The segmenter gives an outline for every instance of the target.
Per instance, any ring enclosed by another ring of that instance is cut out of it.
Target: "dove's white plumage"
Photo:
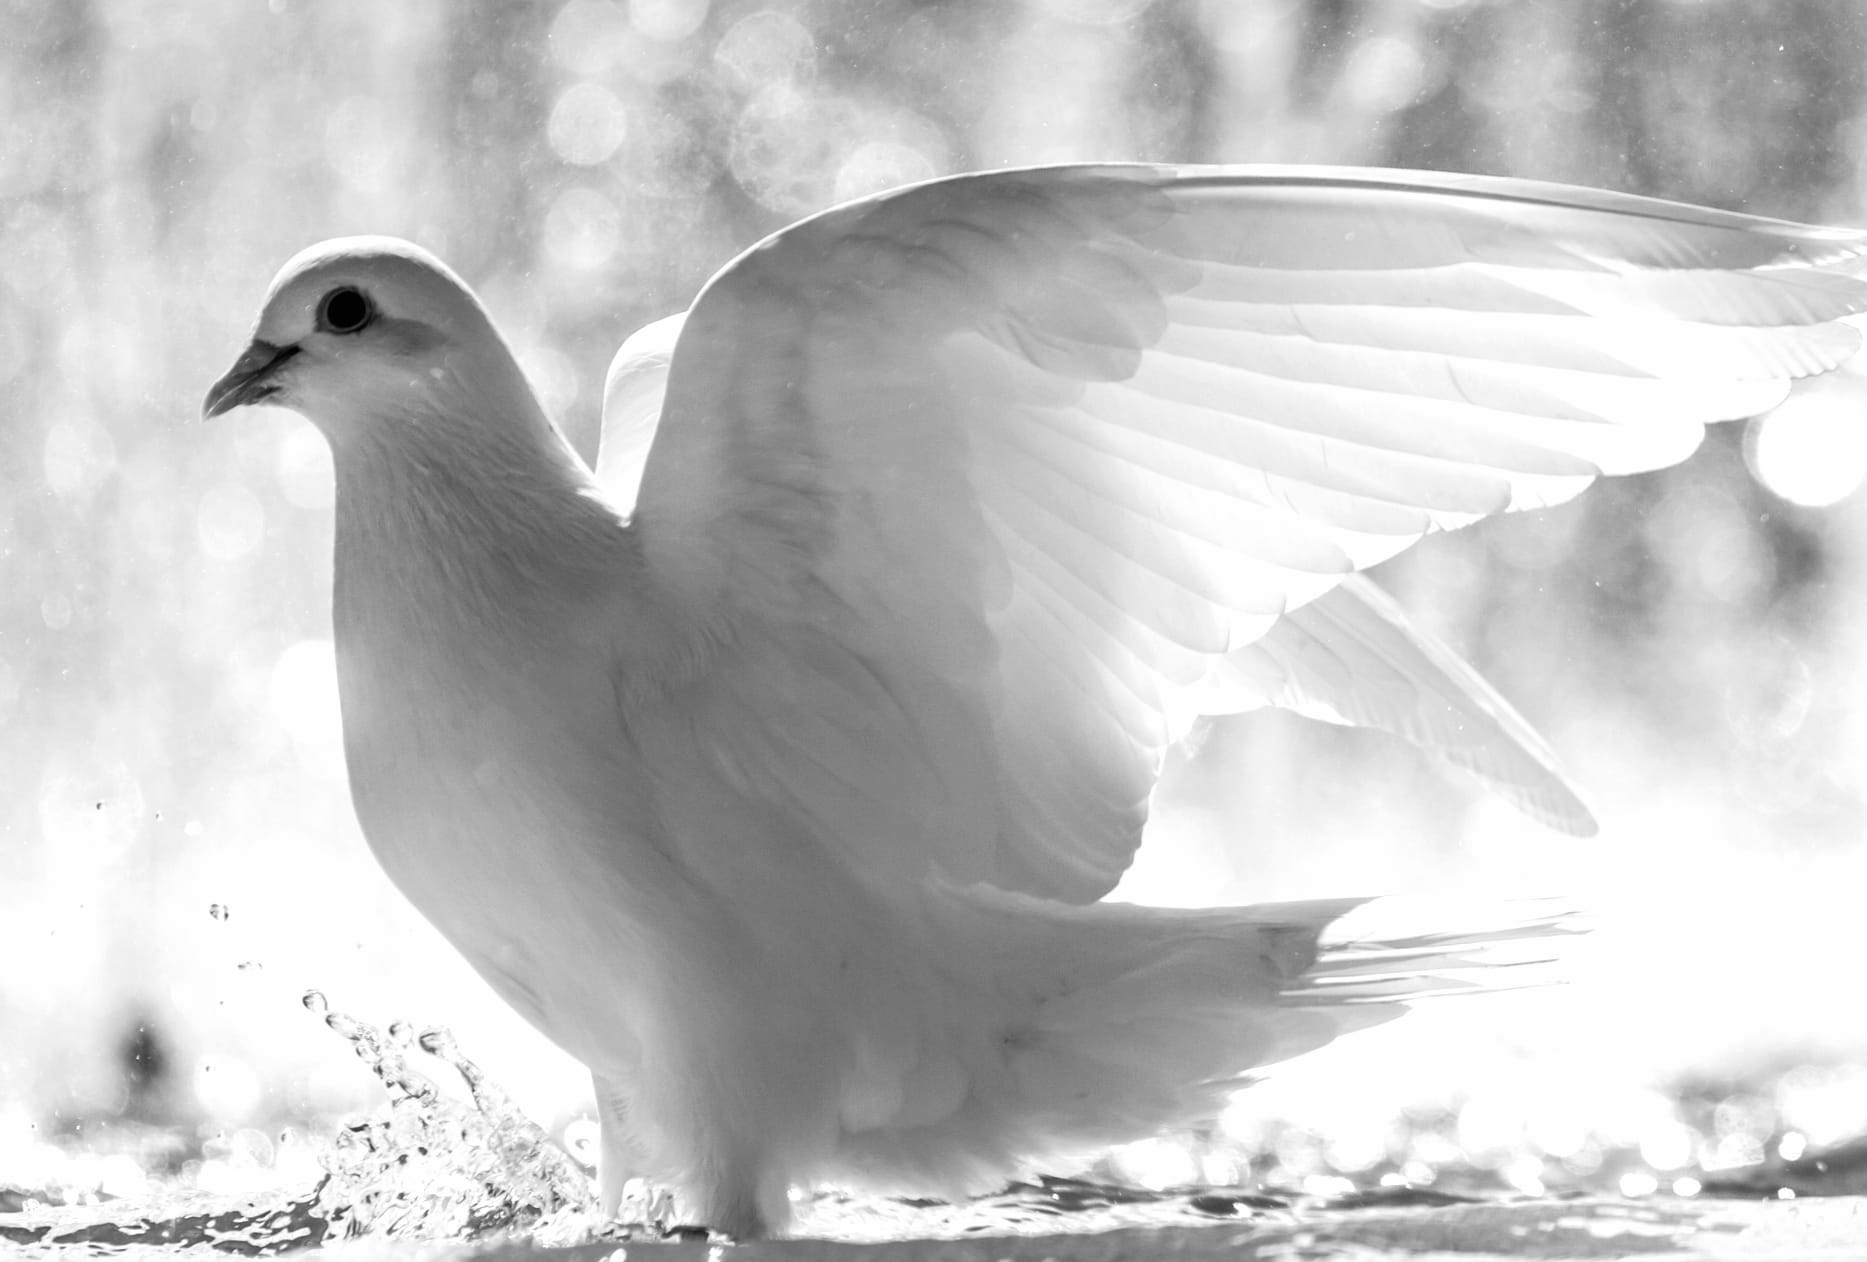
[[[565,446],[468,287],[416,248],[375,238],[325,244],[288,263],[267,299],[251,348],[209,396],[209,412],[267,398],[308,414],[331,439],[338,482],[335,616],[346,742],[358,815],[387,872],[510,1002],[593,1070],[604,1115],[607,1183],[636,1172],[675,1184],[700,1219],[743,1235],[783,1228],[787,1186],[824,1180],[951,1190],[981,1187],[1016,1163],[1201,1120],[1239,1074],[1393,1014],[1484,935],[1319,949],[1318,934],[1352,902],[1181,912],[1101,904],[1136,847],[1163,753],[1196,716],[1269,704],[1396,731],[1473,768],[1547,821],[1580,831],[1589,817],[1528,727],[1449,651],[1418,635],[1356,572],[1434,530],[1574,496],[1598,474],[1654,468],[1686,457],[1709,422],[1756,413],[1855,351],[1863,235],[1521,181],[1363,171],[1085,167],[960,176],[828,211],[757,245],[714,278],[682,321],[652,326],[612,369],[600,479]]]

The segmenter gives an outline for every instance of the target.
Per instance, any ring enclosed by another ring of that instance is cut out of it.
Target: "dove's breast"
[[[628,617],[567,585],[556,599],[541,599],[535,586],[462,590],[463,558],[438,556],[435,540],[347,548],[340,514],[335,624],[347,756],[356,811],[379,862],[405,894],[516,1010],[610,1083],[624,1083],[642,1152],[672,1172],[706,1162],[762,1161],[798,1174],[828,1162],[847,1136],[937,1125],[963,1108],[975,1073],[998,1057],[1004,1008],[990,946],[946,925],[943,910],[959,894],[929,873],[866,869],[825,837],[810,812],[782,810],[743,791],[747,774],[794,775],[795,760],[752,765],[784,751],[782,709],[737,742],[704,721],[721,690],[744,686],[769,709],[768,693],[810,689],[837,661],[820,646],[736,634],[686,684],[644,689],[617,670]],[[919,783],[882,756],[907,737],[885,726],[869,735],[889,785]]]
[[[629,1060],[649,969],[642,960],[663,950],[668,920],[694,915],[660,844],[660,825],[646,771],[629,750],[607,679],[611,632],[585,583],[544,583],[554,575],[536,564],[489,564],[413,519],[345,517],[341,483],[333,615],[347,762],[356,814],[381,865],[402,892],[512,1005],[567,1050],[594,1066]]]
[[[731,1087],[747,1096],[737,1111],[748,1128],[780,1134],[830,1118],[861,1126],[917,1105],[922,1076],[946,1099],[955,1069],[927,1062],[922,1008],[940,987],[916,924],[916,900],[933,892],[909,888],[885,902],[798,824],[735,794],[681,694],[671,694],[631,722],[611,683],[614,615],[568,602],[538,616],[499,624],[434,598],[419,575],[340,565],[335,620],[347,759],[356,812],[376,857],[397,886],[518,1012],[595,1071],[641,1083],[640,1114],[668,1111],[670,1131],[689,1126],[682,1103]],[[706,1081],[670,1082],[642,1072],[642,1063],[706,1068]]]

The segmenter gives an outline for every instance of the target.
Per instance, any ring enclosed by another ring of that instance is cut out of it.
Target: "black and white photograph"
[[[1867,1258],[1867,4],[1821,0],[9,0],[0,30],[0,1256],[855,1262],[1335,1262],[1658,1257],[1717,1262]]]

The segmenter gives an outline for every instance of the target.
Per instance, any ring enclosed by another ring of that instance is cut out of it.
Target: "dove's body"
[[[419,453],[385,446],[339,462],[339,499],[362,510],[340,515],[334,617],[353,797],[363,827],[388,875],[511,1005],[593,1069],[612,1131],[627,1114],[630,1152],[611,1133],[607,1176],[647,1173],[682,1186],[701,1220],[749,1236],[783,1221],[791,1181],[839,1177],[889,1189],[977,1190],[1022,1156],[1103,1145],[1211,1110],[1221,1093],[1203,1084],[1395,1014],[1386,1004],[1327,1015],[1275,1010],[1277,984],[1295,981],[1313,959],[1315,932],[1356,900],[1239,912],[1134,914],[1130,908],[1056,906],[938,880],[860,880],[809,831],[750,804],[695,718],[684,676],[786,692],[852,681],[864,669],[808,630],[673,642],[631,622],[612,578],[639,569],[635,537],[583,471],[562,460],[553,432],[534,450],[529,477],[551,469],[550,499],[577,509],[572,535],[556,538],[524,514],[510,452],[484,451],[461,470],[502,470],[492,484],[426,481]],[[885,748],[915,746],[907,715],[877,703],[864,736]],[[1200,986],[1136,974],[1173,952]],[[1097,1063],[1098,1040],[1118,1039],[1133,1058]],[[1158,1100],[1120,1090],[1138,1067]],[[374,435],[425,432],[418,417]],[[1216,1013],[1199,1008],[1220,993],[1238,1002]],[[478,446],[465,434],[452,438],[464,458]],[[1051,1046],[1060,1021],[1072,1041]]]
[[[252,347],[209,397],[209,412],[272,397],[311,416],[331,439],[337,473],[336,633],[347,751],[358,815],[388,874],[514,1006],[592,1069],[604,1118],[606,1189],[633,1173],[674,1184],[700,1220],[744,1236],[784,1227],[788,1186],[828,1180],[946,1191],[980,1188],[1018,1163],[1203,1121],[1241,1073],[1395,1014],[1484,934],[1319,949],[1318,936],[1353,901],[1187,912],[1099,904],[1136,845],[1163,750],[1198,715],[1272,704],[1397,731],[1474,768],[1542,818],[1578,830],[1590,821],[1527,726],[1451,653],[1418,635],[1355,571],[1434,529],[1575,494],[1598,472],[1657,467],[1688,454],[1706,422],[1754,412],[1853,353],[1862,237],[1582,191],[1433,175],[1077,168],[960,178],[842,209],[784,232],[720,273],[686,319],[612,374],[612,424],[651,419],[646,459],[611,448],[600,484],[547,421],[493,325],[461,281],[415,248],[378,240],[331,243],[293,261],[274,285]]]

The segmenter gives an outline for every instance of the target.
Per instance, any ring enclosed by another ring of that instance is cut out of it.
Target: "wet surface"
[[[822,1193],[798,1203],[796,1233],[809,1239],[750,1247],[741,1256],[830,1256],[860,1246],[870,1257],[1412,1257],[1453,1250],[1469,1257],[1776,1256],[1772,1249],[1808,1250],[1824,1231],[1867,1241],[1867,1138],[1813,1148],[1791,1127],[1798,1105],[1785,1091],[1828,1091],[1858,1080],[1853,1067],[1805,1068],[1782,1074],[1776,1088],[1681,1087],[1667,1109],[1663,1127],[1570,1136],[1557,1152],[1525,1145],[1478,1159],[1461,1147],[1456,1108],[1396,1119],[1378,1151],[1322,1141],[1275,1124],[1239,1135],[1150,1142],[1116,1154],[1081,1177],[1042,1177],[960,1204]],[[592,1146],[588,1122],[551,1132],[529,1120],[441,1030],[383,1029],[332,1010],[315,991],[305,1000],[328,1029],[344,1038],[388,1094],[388,1108],[361,1121],[326,1129],[312,1171],[243,1133],[190,1143],[176,1128],[127,1121],[102,1134],[116,1149],[91,1165],[71,1164],[67,1183],[0,1187],[0,1242],[92,1257],[166,1254],[184,1246],[258,1257],[342,1242],[374,1242],[390,1255],[424,1241],[467,1255],[569,1249],[568,1256],[686,1255],[724,1242],[673,1217],[630,1226],[605,1222],[597,1213],[586,1159]],[[262,1157],[276,1161],[274,1182],[259,1195],[234,1195],[231,1183],[201,1177],[216,1162],[259,1175]],[[145,1176],[134,1196],[72,1178],[72,1171],[136,1167]],[[1200,1170],[1246,1176],[1159,1186],[1161,1171]],[[74,1153],[101,1133],[79,1127],[63,1138]],[[436,1077],[456,1076],[466,1093],[442,1091]]]

